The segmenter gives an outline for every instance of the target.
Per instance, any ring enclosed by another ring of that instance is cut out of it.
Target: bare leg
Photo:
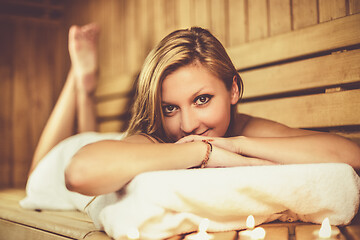
[[[75,133],[76,120],[77,122],[77,132],[96,131],[96,117],[93,96],[96,87],[98,66],[97,57],[97,42],[99,30],[98,26],[94,24],[90,24],[82,27],[72,26],[69,32],[69,49],[72,65],[72,67],[69,73],[64,87],[43,131],[33,157],[30,173],[34,170],[38,163],[56,144]]]

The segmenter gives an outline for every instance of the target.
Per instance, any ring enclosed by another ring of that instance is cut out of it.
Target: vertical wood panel
[[[270,30],[270,34],[271,36],[291,31],[291,17],[290,0],[269,0],[269,17],[270,25],[269,23]]]
[[[293,29],[298,29],[317,24],[318,22],[318,18],[317,1],[313,0],[292,0],[293,18]]]
[[[191,6],[191,0],[176,0],[175,4],[176,18],[176,22],[177,26],[179,29],[183,29],[191,27],[193,25],[191,21],[191,12],[193,9]]]
[[[245,26],[246,22],[245,5],[245,0],[229,0],[229,4],[228,8],[229,14],[229,24],[228,29],[229,37],[228,42],[229,40],[229,46],[235,46],[244,43],[246,39],[246,35]]]
[[[267,37],[268,35],[267,5],[267,1],[265,0],[249,0],[248,3],[248,10],[249,18],[248,22],[249,26],[249,41],[251,41],[261,39]]]
[[[29,90],[29,80],[27,74],[28,68],[31,66],[29,60],[33,62],[36,56],[30,56],[30,49],[35,47],[34,42],[34,35],[32,32],[34,28],[30,23],[22,23],[24,22],[16,24],[15,32],[15,40],[14,63],[14,76],[13,83],[14,81],[13,104],[13,129],[12,127],[13,135],[13,180],[13,186],[17,187],[21,187],[25,186],[28,166],[30,164],[33,151],[32,147],[31,124],[31,104],[30,106],[31,93]]]
[[[211,30],[212,32],[224,46],[224,47],[228,45],[227,40],[227,19],[228,13],[227,4],[227,0],[220,1],[216,0],[211,0],[210,5],[211,14],[210,16]]]
[[[204,27],[202,28],[210,29],[211,26],[210,15],[211,17],[210,2],[209,0],[193,0],[193,10],[194,8],[193,16],[194,20],[193,21],[195,26]]]
[[[11,186],[12,170],[11,164],[12,150],[12,134],[11,130],[12,124],[12,99],[11,95],[12,91],[12,68],[13,54],[14,32],[14,25],[10,21],[6,21],[2,20],[0,23],[0,32],[5,33],[0,35],[0,53],[0,101],[1,105],[0,110],[0,175],[0,188],[8,187]]]
[[[339,18],[340,17],[346,16],[346,4],[345,0],[319,0],[319,22],[323,22]]]
[[[355,14],[360,12],[360,0],[349,0],[349,13],[351,14]]]
[[[132,73],[136,71],[137,67],[137,53],[138,41],[136,33],[136,8],[135,1],[131,0],[126,0],[125,3],[125,28],[123,33],[125,36],[125,41],[126,45],[125,49],[126,63],[126,71],[130,73]]]

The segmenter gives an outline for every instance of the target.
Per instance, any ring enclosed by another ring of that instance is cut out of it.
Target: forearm
[[[357,169],[360,169],[360,150],[358,145],[346,139],[336,135],[321,133],[314,133],[316,134],[292,137],[258,138],[244,137],[240,137],[239,151],[243,154],[249,156],[268,160],[282,164],[301,163],[313,163],[336,162],[340,162],[347,163]]]
[[[129,143],[121,141],[101,141],[84,147],[74,156],[70,165],[66,170],[65,175],[66,184],[69,189],[86,195],[96,195],[103,194],[115,191],[122,187],[134,177],[142,172],[162,170],[184,169],[201,164],[206,152],[206,145],[202,142],[183,144],[145,144]]]

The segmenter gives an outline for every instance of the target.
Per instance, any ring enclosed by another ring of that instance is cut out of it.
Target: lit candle
[[[329,240],[334,239],[338,239],[338,237],[340,233],[339,229],[332,229],[329,220],[329,218],[325,218],[322,223],[321,226],[320,230],[317,230],[313,232],[313,234],[315,237],[315,239],[319,239],[320,240],[324,239]]]
[[[208,240],[213,239],[213,236],[212,236],[206,232],[208,228],[209,222],[210,222],[209,219],[206,218],[202,220],[199,225],[198,232],[195,234],[191,234],[186,236],[185,240]]]
[[[128,230],[127,237],[130,240],[136,240],[140,239],[140,234],[137,228],[132,228]]]
[[[251,215],[249,215],[246,221],[246,224],[247,230],[241,231],[239,233],[239,239],[242,240],[262,240],[264,239],[266,234],[265,229],[258,227],[254,229],[255,225],[255,220],[253,216]]]

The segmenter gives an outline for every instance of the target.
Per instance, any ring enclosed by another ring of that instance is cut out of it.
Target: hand
[[[203,141],[205,140],[209,142],[214,146],[221,148],[230,152],[236,153],[242,155],[241,142],[243,138],[242,136],[232,137],[227,138],[219,137],[210,137],[195,135],[190,135],[185,137],[184,137],[177,141],[176,143],[185,143],[190,142]]]

